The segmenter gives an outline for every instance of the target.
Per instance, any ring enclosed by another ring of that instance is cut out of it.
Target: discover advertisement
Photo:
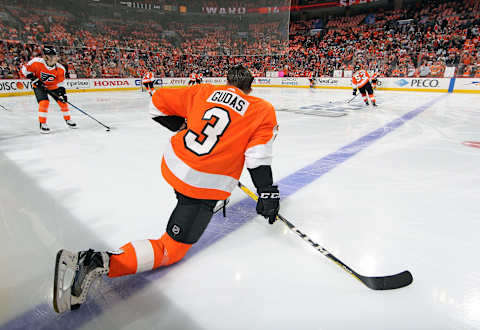
[[[7,79],[9,80],[0,80],[0,96],[9,96],[22,95],[26,95],[30,93],[33,93],[32,82],[29,80],[13,80]]]

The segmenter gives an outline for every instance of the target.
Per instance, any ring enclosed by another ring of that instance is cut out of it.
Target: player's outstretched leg
[[[54,277],[54,289],[53,302],[54,308],[57,313],[61,313],[79,308],[81,304],[85,302],[90,287],[96,279],[108,273],[109,269],[109,254],[105,252],[97,252],[91,250],[76,253],[65,250],[61,250],[57,253]]]

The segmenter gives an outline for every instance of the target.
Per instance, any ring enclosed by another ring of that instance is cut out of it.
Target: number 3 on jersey
[[[212,119],[213,116],[217,120],[212,124],[207,122],[202,131],[200,135],[190,130],[184,135],[184,141],[186,148],[199,156],[207,155],[211,152],[231,122],[230,116],[228,111],[219,107],[215,107],[207,110],[201,119],[208,121]]]

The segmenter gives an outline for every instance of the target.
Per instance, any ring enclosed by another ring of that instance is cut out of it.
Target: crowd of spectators
[[[258,16],[252,22],[223,17],[222,24],[207,20],[193,23],[189,20],[162,20],[147,14],[148,19],[131,21],[119,16],[87,18],[67,9],[37,8],[7,5],[0,8],[0,78],[19,78],[21,65],[41,53],[41,45],[52,44],[59,50],[61,62],[67,67],[71,78],[139,76],[144,70],[153,70],[158,77],[187,76],[193,71],[200,71],[206,76],[222,76],[231,64],[244,63],[259,77],[269,71],[283,71],[290,76],[303,76],[313,71],[316,76],[331,76],[335,70],[351,70],[358,62],[386,76],[405,77],[443,76],[446,66],[456,67],[456,77],[480,77],[480,2],[476,0],[437,0],[425,2],[418,2],[403,9],[391,10],[378,9],[373,13],[350,16],[305,20],[291,20],[289,29],[284,17]]]

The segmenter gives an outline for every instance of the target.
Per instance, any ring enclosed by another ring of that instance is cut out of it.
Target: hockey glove
[[[356,96],[357,92],[357,89],[354,89],[353,91],[353,95]]]
[[[66,96],[66,91],[65,87],[59,87],[56,91],[56,92],[58,96],[59,101],[65,103],[68,101],[67,94]]]
[[[42,89],[46,87],[45,86],[41,80],[33,75],[33,73],[29,73],[26,77],[26,78],[31,80],[32,82],[32,87],[34,88],[38,88]]]
[[[276,220],[279,210],[279,204],[280,196],[278,188],[275,184],[270,186],[257,188],[257,190],[259,197],[257,203],[256,209],[257,213],[263,216],[268,220],[269,224],[273,224]]]
[[[171,116],[161,116],[153,117],[152,119],[156,122],[167,128],[172,131],[175,132],[186,128],[186,123],[185,118],[178,116],[173,115]]]

